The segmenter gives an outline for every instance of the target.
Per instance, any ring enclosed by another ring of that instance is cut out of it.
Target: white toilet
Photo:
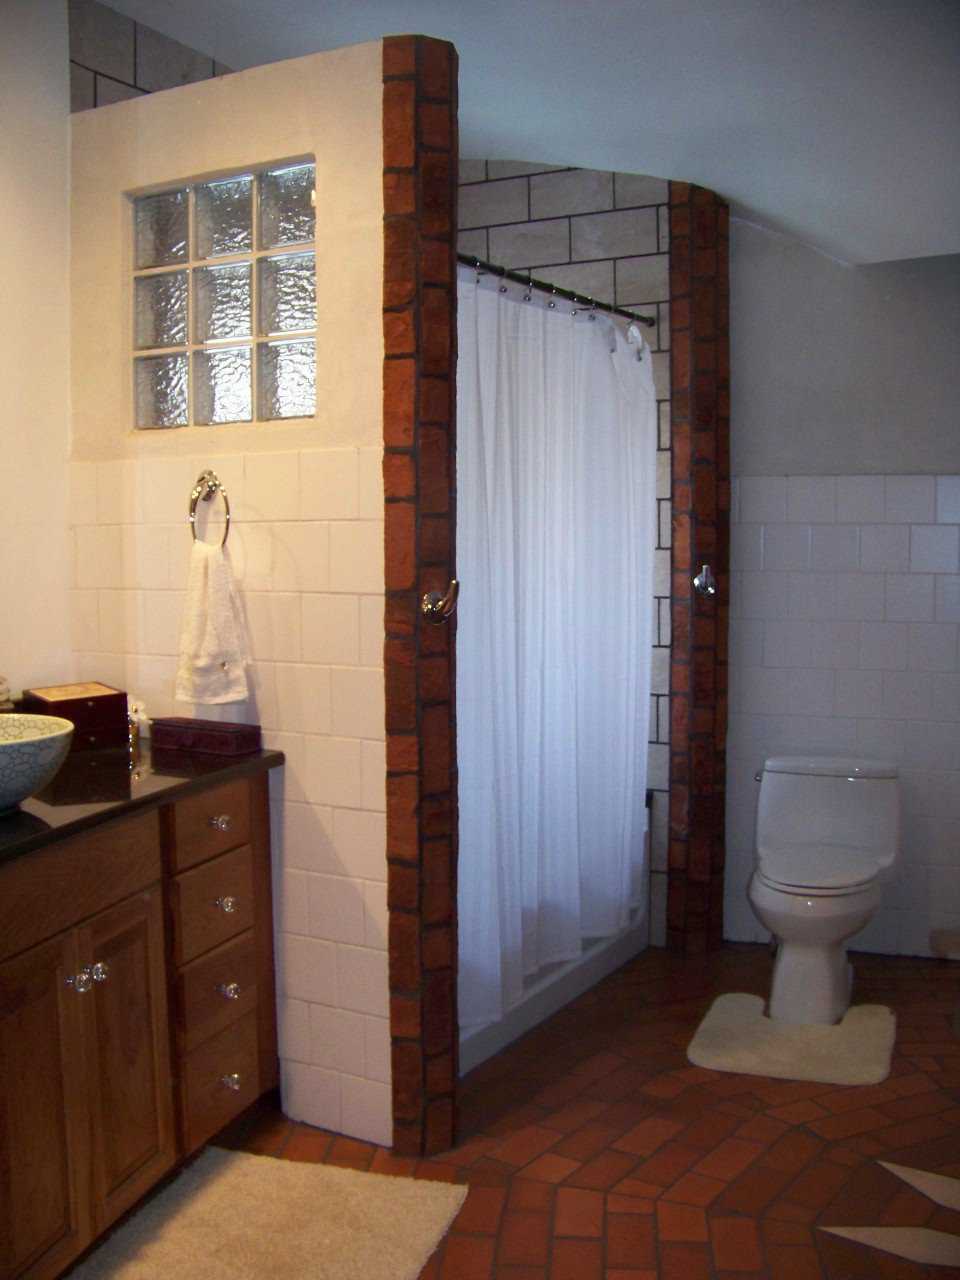
[[[883,881],[889,877],[899,854],[901,816],[897,766],[879,761],[848,758],[778,757],[767,760],[760,775],[755,868],[747,893],[755,914],[779,942],[767,1014],[771,1019],[791,1024],[829,1024],[841,1021],[849,1005],[852,975],[844,942],[868,922],[880,903]]]

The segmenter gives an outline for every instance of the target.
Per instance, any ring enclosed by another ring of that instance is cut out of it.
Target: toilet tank
[[[846,757],[776,757],[766,760],[761,776],[757,815],[757,848],[762,850],[797,844],[817,844],[869,850],[883,866],[889,867],[898,855],[900,839],[900,804],[897,766],[887,762]]]

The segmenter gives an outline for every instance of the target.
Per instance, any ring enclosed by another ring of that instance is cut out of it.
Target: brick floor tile
[[[660,1185],[646,1182],[635,1177],[630,1176],[615,1184],[610,1192],[633,1198],[646,1199],[655,1199],[661,1194],[663,1189]]]
[[[428,1260],[424,1267],[421,1271],[418,1280],[440,1280],[441,1272],[440,1270],[443,1247],[442,1244]]]
[[[764,1264],[756,1223],[749,1218],[731,1217],[713,1217],[710,1222],[710,1235],[714,1264],[718,1271],[746,1272],[762,1270]]]
[[[879,1108],[884,1115],[896,1120],[903,1120],[950,1111],[956,1105],[955,1100],[950,1094],[940,1091],[924,1092],[898,1098],[886,1103]]]
[[[218,1137],[218,1145],[266,1156],[275,1156],[280,1153],[296,1127],[287,1117],[273,1110],[258,1110]]]
[[[325,1163],[365,1171],[369,1169],[376,1149],[373,1144],[342,1136],[336,1136],[325,1158]]]
[[[637,1166],[632,1175],[637,1179],[656,1184],[663,1188],[669,1187],[695,1164],[704,1158],[702,1149],[685,1145],[679,1142],[669,1142],[657,1151],[654,1155]]]
[[[419,1180],[428,1180],[452,1183],[458,1182],[460,1178],[460,1171],[456,1166],[433,1160],[423,1160],[418,1163],[413,1176]]]
[[[611,1144],[617,1149],[626,1151],[639,1157],[652,1155],[655,1151],[684,1128],[683,1122],[664,1116],[652,1116],[643,1120]]]
[[[889,1123],[889,1119],[875,1108],[865,1108],[860,1110],[850,1111],[814,1119],[808,1122],[808,1127],[823,1138],[834,1141],[877,1130]]]
[[[497,1140],[483,1135],[479,1135],[469,1139],[453,1148],[444,1154],[444,1158],[447,1162],[463,1167],[471,1165],[482,1157],[486,1156],[498,1145]]]
[[[827,1114],[824,1108],[811,1100],[802,1100],[769,1109],[767,1113],[772,1118],[786,1123],[790,1125],[803,1124]]]
[[[558,1155],[553,1152],[548,1152],[538,1158],[522,1169],[522,1177],[556,1184],[563,1181],[581,1167],[581,1162]]]
[[[496,1264],[496,1280],[547,1280],[547,1272],[545,1267],[528,1266],[524,1265]]]
[[[888,1200],[883,1209],[882,1222],[884,1226],[922,1226],[927,1225],[934,1212],[934,1206],[931,1201],[914,1189],[904,1186],[899,1189],[892,1198]]]
[[[835,1114],[867,1107],[879,1106],[883,1103],[890,1101],[897,1096],[891,1089],[891,1082],[889,1081],[876,1085],[866,1086],[841,1087],[832,1092],[822,1094],[817,1097],[817,1104],[825,1110]]]
[[[604,1274],[604,1280],[659,1280],[655,1270],[647,1269],[638,1270],[634,1269],[607,1268]]]
[[[741,1123],[733,1132],[733,1136],[769,1145],[779,1139],[788,1130],[788,1124],[779,1119],[766,1115],[755,1115]]]
[[[482,1234],[494,1234],[497,1230],[506,1200],[505,1188],[495,1187],[471,1186],[467,1197],[453,1225],[453,1229],[460,1232]]]
[[[722,1180],[731,1180],[743,1171],[760,1156],[764,1154],[764,1148],[758,1143],[736,1138],[728,1138],[722,1142],[705,1157],[696,1164],[693,1171],[709,1177],[715,1177]]]
[[[846,1184],[852,1175],[848,1168],[825,1161],[818,1161],[800,1174],[789,1186],[783,1198],[791,1203],[818,1210],[824,1209]]]
[[[693,1172],[682,1175],[673,1185],[663,1192],[662,1199],[666,1201],[674,1201],[704,1207],[708,1205],[728,1187],[728,1183],[718,1179],[706,1177]]]
[[[569,1180],[570,1185],[604,1190],[613,1186],[633,1170],[637,1162],[635,1156],[611,1150],[603,1153],[584,1164]]]
[[[329,1132],[298,1124],[290,1135],[282,1150],[282,1158],[302,1162],[323,1162],[333,1143],[333,1136]]]
[[[439,1275],[444,1280],[490,1280],[494,1259],[495,1240],[491,1237],[477,1236],[464,1236],[451,1234],[445,1243]]]
[[[767,1218],[760,1223],[760,1231],[765,1244],[795,1245],[812,1246],[812,1231],[810,1227],[802,1224],[787,1222]]]
[[[603,1270],[602,1245],[599,1240],[558,1239],[554,1241],[551,1263],[549,1273],[550,1280],[602,1280]]]
[[[464,1175],[469,1185],[506,1185],[516,1171],[510,1166],[483,1157],[464,1170]]]
[[[641,1085],[641,1092],[652,1097],[664,1099],[674,1098],[681,1094],[687,1086],[684,1082],[665,1075],[656,1078]]]
[[[692,1205],[661,1200],[656,1204],[657,1229],[661,1241],[705,1242],[708,1238],[706,1218],[703,1208]]]
[[[708,1247],[704,1245],[671,1242],[661,1246],[659,1280],[711,1280],[711,1259]]]
[[[612,1213],[607,1215],[606,1258],[607,1266],[625,1268],[655,1268],[657,1264],[654,1224],[650,1216]]]
[[[769,1106],[781,1106],[794,1102],[819,1097],[832,1090],[835,1086],[814,1082],[801,1082],[777,1080],[766,1084],[760,1084],[755,1091],[759,1097],[765,1100]]]
[[[623,1131],[619,1127],[600,1122],[589,1122],[562,1138],[552,1149],[554,1153],[580,1162],[590,1159],[613,1144]]]
[[[556,1131],[540,1126],[531,1125],[524,1127],[513,1133],[490,1152],[491,1158],[519,1167],[527,1164],[553,1146],[558,1140]]]
[[[729,1185],[712,1205],[717,1211],[758,1215],[775,1200],[792,1180],[793,1172],[772,1168],[761,1163],[749,1168]]]
[[[508,1209],[504,1215],[499,1235],[497,1255],[499,1262],[529,1265],[545,1265],[548,1260],[550,1229],[550,1218],[548,1214],[514,1210]]]
[[[766,1251],[770,1280],[823,1280],[823,1272],[820,1266],[817,1252],[813,1247],[790,1246],[768,1246]]]
[[[529,1179],[523,1176],[517,1176],[511,1182],[508,1194],[508,1208],[512,1210],[523,1210],[535,1212],[548,1212],[552,1210],[555,1198],[555,1189],[551,1184]]]
[[[681,1140],[690,1145],[711,1148],[717,1145],[739,1128],[742,1121],[740,1116],[715,1110],[693,1121],[682,1133]]]
[[[602,1052],[593,1055],[579,1063],[572,1070],[570,1074],[576,1076],[581,1082],[594,1081],[599,1079],[624,1066],[625,1060],[622,1055],[610,1052]]]
[[[945,1125],[939,1116],[928,1116],[891,1125],[876,1132],[876,1138],[884,1147],[890,1150],[897,1148],[921,1144],[942,1137]]]
[[[653,1214],[655,1209],[655,1200],[624,1195],[609,1191],[606,1195],[606,1207],[608,1212],[615,1213]]]
[[[798,1129],[786,1134],[767,1150],[763,1158],[763,1166],[790,1173],[798,1172],[823,1150],[823,1142],[813,1136]]]
[[[569,1134],[594,1119],[606,1109],[603,1102],[593,1099],[579,1099],[545,1115],[541,1123],[545,1126]]]
[[[396,1156],[382,1148],[378,1148],[370,1165],[370,1171],[390,1176],[411,1177],[415,1171],[418,1162],[415,1157],[404,1157]]]
[[[560,1187],[557,1191],[555,1206],[554,1234],[558,1236],[600,1237],[603,1232],[604,1196],[602,1192],[584,1188]]]

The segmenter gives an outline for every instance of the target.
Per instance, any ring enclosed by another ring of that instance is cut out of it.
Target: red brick
[[[400,81],[385,82],[383,89],[383,163],[385,168],[411,168],[415,161],[415,87],[412,81]]]

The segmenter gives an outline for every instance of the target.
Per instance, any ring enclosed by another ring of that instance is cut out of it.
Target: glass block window
[[[300,162],[239,174],[133,199],[133,378],[135,427],[147,429],[312,417],[316,406],[315,166]]]

